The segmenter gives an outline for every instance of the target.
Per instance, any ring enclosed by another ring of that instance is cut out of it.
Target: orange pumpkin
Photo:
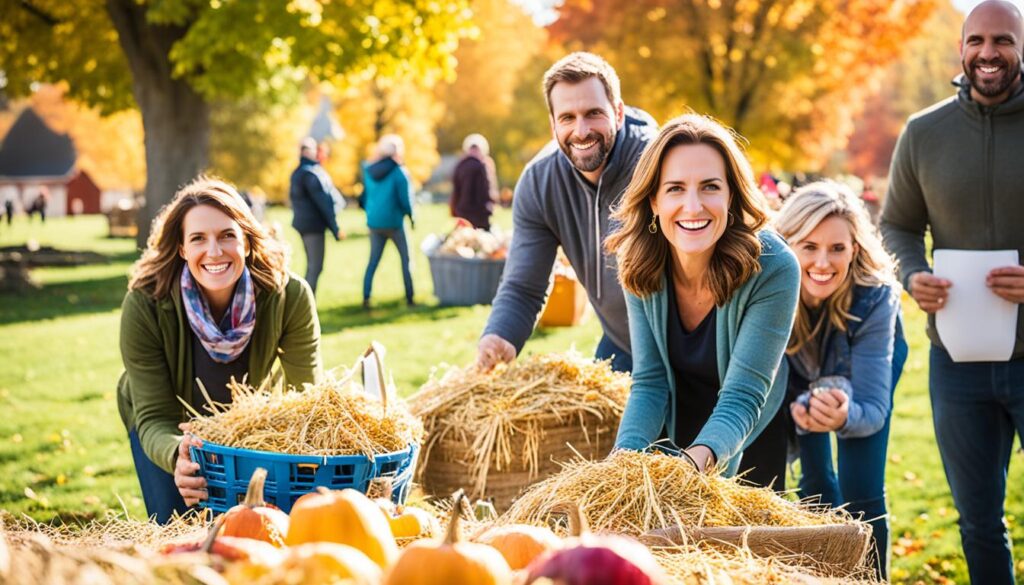
[[[313,542],[299,545],[291,548],[288,555],[274,573],[274,577],[270,581],[276,583],[331,583],[342,582],[354,585],[379,585],[383,571],[377,564],[360,551],[348,545],[328,542]]]
[[[304,495],[292,506],[291,523],[285,542],[290,546],[313,542],[331,542],[349,545],[361,551],[383,568],[388,566],[398,554],[398,549],[387,521],[377,506],[363,494],[353,489],[335,491],[319,488],[316,493]]]
[[[538,556],[550,550],[556,549],[561,547],[562,542],[552,531],[545,527],[516,524],[514,525],[492,527],[476,537],[474,541],[491,546],[500,552],[513,570],[523,569]]]
[[[168,543],[160,549],[161,554],[168,555],[188,554],[200,552],[204,552],[221,557],[226,561],[255,562],[271,564],[276,564],[282,557],[281,550],[266,542],[248,538],[225,536],[217,536],[211,540]]]
[[[263,492],[267,471],[258,467],[250,480],[244,501],[225,512],[220,535],[255,539],[270,543],[279,547],[285,546],[284,539],[289,527],[289,517],[283,511],[268,506],[263,499]]]
[[[385,578],[384,585],[510,585],[512,581],[512,572],[508,564],[498,551],[486,545],[461,541],[459,530],[459,512],[462,508],[463,494],[461,490],[456,495],[445,539],[440,542],[425,539],[414,542],[404,550]]]

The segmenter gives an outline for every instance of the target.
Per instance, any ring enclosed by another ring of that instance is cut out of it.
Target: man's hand
[[[340,241],[346,239],[347,235],[343,230],[339,228],[334,234],[336,241]]]
[[[199,469],[199,464],[192,461],[189,452],[189,446],[194,445],[198,447],[202,447],[202,442],[190,434],[190,424],[182,423],[178,425],[184,434],[179,444],[178,455],[175,466],[174,475],[175,484],[184,501],[187,506],[193,506],[201,500],[207,499],[206,482],[205,478],[194,476]]]
[[[489,371],[495,367],[498,363],[505,363],[513,361],[516,357],[516,351],[514,346],[506,340],[495,334],[486,334],[478,342],[477,368],[483,371]]]
[[[994,269],[987,275],[986,282],[987,286],[996,294],[1004,299],[1017,304],[1024,304],[1024,266],[1009,266]]]
[[[937,277],[930,273],[924,271],[913,274],[909,280],[909,288],[908,292],[922,310],[928,313],[934,313],[943,308],[948,298],[948,289],[953,285],[949,280]]]

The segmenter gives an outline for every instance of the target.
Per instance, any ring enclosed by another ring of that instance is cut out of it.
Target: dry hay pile
[[[191,432],[202,440],[228,447],[297,455],[335,456],[360,454],[368,456],[404,450],[412,443],[420,443],[423,438],[423,427],[420,421],[411,415],[405,404],[397,400],[382,401],[367,394],[359,384],[353,381],[353,369],[339,379],[331,377],[319,384],[307,386],[301,391],[265,387],[257,388],[235,383],[231,385],[232,401],[230,405],[216,404],[209,400],[213,414],[205,416],[193,411]]]
[[[7,514],[0,516],[0,583],[7,585],[150,585],[163,584],[224,585],[225,580],[210,567],[211,559],[203,553],[162,557],[156,551],[165,544],[196,539],[208,531],[208,515],[190,513],[183,517],[177,517],[164,526],[117,516],[91,522],[82,526],[39,524],[27,518],[16,518]]]
[[[844,576],[830,576],[827,571],[817,571],[807,568],[805,559],[777,557],[767,559],[758,557],[743,548],[724,549],[719,547],[689,546],[685,547],[653,548],[652,553],[673,583],[684,585],[878,585],[878,581],[870,577],[870,569],[866,568],[859,574]]]
[[[587,419],[619,422],[630,390],[630,376],[613,372],[608,362],[596,362],[571,351],[564,354],[535,355],[495,367],[491,372],[483,373],[471,367],[450,369],[439,379],[432,378],[409,400],[412,412],[423,419],[429,439],[423,451],[423,468],[427,468],[432,449],[444,440],[454,440],[464,445],[472,460],[466,461],[473,484],[472,492],[478,496],[487,493],[488,472],[510,469],[515,459],[535,478],[542,463],[540,455],[545,426],[578,424],[581,439],[588,442],[593,438],[588,433]],[[526,438],[521,445],[512,443],[516,435]]]
[[[564,464],[560,473],[534,485],[520,496],[502,518],[502,522],[549,525],[560,518],[554,511],[564,502],[574,502],[579,505],[593,530],[640,535],[654,529],[675,527],[700,528],[742,526],[802,527],[852,522],[849,515],[840,511],[822,511],[781,498],[770,489],[751,487],[715,474],[700,474],[683,458],[657,453],[619,451],[600,461],[579,460]]]

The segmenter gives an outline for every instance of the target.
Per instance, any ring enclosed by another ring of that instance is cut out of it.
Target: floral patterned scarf
[[[182,270],[180,282],[183,302],[191,328],[213,360],[219,363],[231,363],[243,352],[251,337],[255,323],[255,295],[253,282],[248,267],[244,268],[240,281],[236,286],[233,298],[226,317],[231,317],[225,331],[215,322],[206,299],[195,282],[187,265]]]

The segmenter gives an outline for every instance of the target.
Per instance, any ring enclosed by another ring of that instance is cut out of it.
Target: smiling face
[[[806,305],[814,307],[818,306],[836,292],[849,275],[851,263],[858,248],[853,241],[850,225],[843,217],[831,216],[821,221],[803,240],[792,245],[801,267],[801,299]]]
[[[198,205],[186,213],[183,222],[183,243],[179,253],[186,262],[194,279],[212,306],[229,300],[236,284],[242,275],[247,254],[246,241],[242,227],[225,213],[210,205]]]
[[[657,217],[659,229],[672,246],[673,257],[687,256],[710,260],[716,244],[727,228],[730,193],[724,159],[716,149],[706,144],[686,144],[673,147],[666,153],[661,165],[659,186],[651,207]]]
[[[1024,30],[1020,14],[1011,6],[998,2],[988,2],[974,9],[965,21],[960,46],[961,61],[964,72],[970,82],[972,99],[983,105],[990,106],[1003,103],[1021,84],[1021,59]]]
[[[554,85],[550,93],[551,123],[553,134],[561,149],[577,169],[589,179],[596,182],[612,149],[617,131],[622,125],[624,118],[624,109],[621,103],[613,104],[609,98],[601,81],[596,77],[591,77],[577,83],[561,82]]]

